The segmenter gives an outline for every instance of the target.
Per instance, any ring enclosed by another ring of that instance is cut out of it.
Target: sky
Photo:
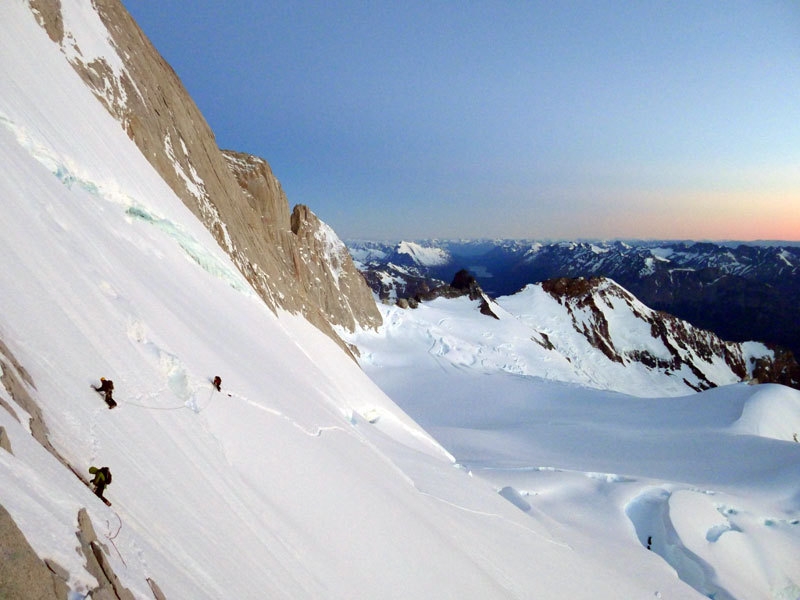
[[[344,239],[406,239],[480,237],[555,239],[598,238],[800,240],[800,4],[794,1],[558,2],[285,2],[197,0],[189,11],[181,3],[123,0],[125,6],[180,77],[210,124],[221,147],[256,154],[268,160],[292,204],[306,204]]]

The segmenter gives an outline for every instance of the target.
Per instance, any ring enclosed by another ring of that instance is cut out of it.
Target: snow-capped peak
[[[447,251],[437,247],[426,247],[414,242],[402,241],[397,245],[396,254],[401,254],[409,256],[414,264],[429,267],[447,264],[451,258]]]

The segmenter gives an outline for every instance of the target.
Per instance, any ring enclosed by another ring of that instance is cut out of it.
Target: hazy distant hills
[[[436,241],[394,243],[351,241],[347,245],[371,287],[383,299],[413,296],[443,281],[449,282],[458,270],[467,268],[491,297],[512,294],[528,284],[559,277],[607,277],[616,281],[649,307],[667,312],[733,341],[757,340],[786,347],[800,356],[800,245],[789,243],[771,242],[742,244],[681,241],[613,242],[568,242],[546,243],[514,240]]]

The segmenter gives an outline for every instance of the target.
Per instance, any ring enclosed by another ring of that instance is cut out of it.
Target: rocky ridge
[[[755,383],[778,383],[800,389],[800,369],[791,352],[759,343],[725,341],[712,332],[694,326],[686,321],[664,312],[650,309],[627,290],[610,279],[602,277],[579,278],[557,278],[530,285],[519,292],[521,298],[545,295],[558,305],[558,311],[544,311],[556,320],[556,327],[534,311],[530,316],[521,317],[533,328],[531,339],[547,350],[559,354],[580,370],[582,361],[586,358],[575,343],[576,335],[608,361],[621,367],[634,366],[680,379],[690,389],[700,391],[739,380]],[[400,308],[417,308],[420,303],[439,298],[455,298],[465,296],[474,301],[482,314],[498,319],[498,314],[505,314],[506,299],[514,296],[494,300],[485,293],[475,278],[465,269],[456,274],[452,283],[440,285],[396,302]]]
[[[398,299],[396,304],[402,308],[417,308],[421,302],[430,301],[436,298],[455,298],[467,296],[470,300],[479,302],[479,309],[482,314],[498,318],[492,309],[493,300],[486,295],[475,278],[466,270],[461,270],[455,274],[453,281],[449,284],[442,284],[430,289],[426,287],[418,290],[413,296]]]
[[[120,124],[165,181],[204,224],[269,307],[301,314],[345,348],[334,328],[376,327],[381,318],[362,276],[352,264],[342,242],[335,243],[333,232],[306,207],[299,207],[290,215],[287,197],[265,160],[241,153],[221,151],[208,124],[178,78],[118,0],[93,0],[93,5],[107,32],[108,53],[93,58],[81,51],[81,41],[66,33],[60,0],[31,0],[30,6],[40,25],[44,28],[100,102]]]
[[[685,383],[698,391],[718,385],[707,366],[721,360],[742,381],[779,383],[800,388],[800,369],[789,353],[774,350],[756,356],[749,351],[746,344],[724,341],[712,332],[694,326],[683,320],[663,312],[650,309],[639,301],[629,292],[609,278],[557,278],[540,283],[541,288],[564,307],[573,329],[582,335],[611,361],[623,364],[638,362],[651,369],[678,374],[685,365],[697,379],[693,383],[684,378]],[[664,351],[657,353],[645,347],[630,347],[611,334],[609,321],[614,318],[613,311],[627,311],[636,319],[649,327],[651,338],[660,342],[659,346]]]

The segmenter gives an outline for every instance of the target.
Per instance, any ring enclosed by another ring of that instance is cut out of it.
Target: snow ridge
[[[396,255],[407,255],[415,264],[428,267],[446,264],[450,261],[449,253],[439,248],[433,247],[425,247],[416,243],[403,241],[398,244],[395,251]]]

